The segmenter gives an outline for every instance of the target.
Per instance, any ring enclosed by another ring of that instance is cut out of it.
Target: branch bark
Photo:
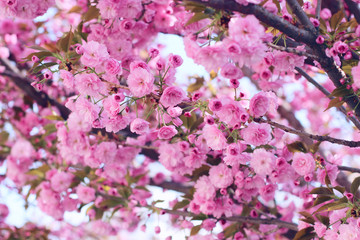
[[[351,141],[340,139],[334,138],[327,136],[315,135],[307,133],[306,132],[294,129],[280,124],[269,120],[259,119],[254,119],[254,121],[261,123],[266,123],[270,124],[270,125],[283,130],[286,132],[294,134],[301,136],[307,137],[314,140],[321,141],[325,141],[354,148],[356,147],[360,147],[360,141]]]
[[[280,220],[281,219],[271,218],[256,218],[241,216],[233,216],[231,217],[221,217],[220,219],[226,220],[227,221],[238,222],[255,224],[276,225],[282,228],[292,229],[290,230],[298,231],[297,226],[296,224]],[[181,211],[177,210],[166,209],[160,208],[156,208],[170,214],[186,217],[195,217],[196,215],[190,212]],[[210,216],[212,218],[216,218],[211,216]]]

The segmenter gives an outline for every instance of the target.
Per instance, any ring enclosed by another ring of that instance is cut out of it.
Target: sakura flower
[[[94,199],[95,201],[95,189],[83,185],[79,185],[77,188],[76,192],[78,196],[78,198],[81,202],[86,204],[92,202]]]
[[[250,114],[256,118],[260,117],[265,115],[268,110],[270,102],[265,92],[260,92],[251,98],[249,110],[250,110]]]
[[[219,165],[211,167],[209,174],[210,182],[217,188],[226,188],[232,184],[233,180],[233,175],[231,169],[226,166],[225,164],[221,163]]]
[[[128,77],[127,82],[131,92],[135,97],[142,97],[146,95],[151,93],[153,89],[154,79],[153,75],[145,69],[143,68],[137,68],[132,71]]]
[[[148,131],[150,123],[140,118],[137,118],[133,120],[130,125],[130,131],[140,135],[146,133]]]
[[[99,78],[95,73],[90,73],[88,74],[79,74],[75,76],[75,85],[77,89],[81,94],[86,95],[97,97],[98,97],[100,93],[102,94],[106,94],[106,85]]]
[[[186,97],[186,93],[180,88],[175,86],[171,86],[171,87],[166,88],[161,96],[160,101],[161,104],[165,107],[171,107],[175,106],[183,101]]]
[[[74,177],[74,175],[70,173],[64,172],[56,172],[51,178],[50,180],[52,189],[57,192],[61,192],[67,190],[70,186]]]
[[[248,125],[248,127],[242,130],[241,133],[244,139],[244,141],[255,146],[258,146],[267,144],[271,139],[271,128],[269,124],[264,123],[258,124],[253,122]]]
[[[203,136],[206,141],[207,144],[211,149],[216,150],[221,150],[225,148],[226,146],[226,139],[222,132],[214,125],[205,125],[205,126],[203,129]]]
[[[292,165],[294,169],[298,174],[303,176],[309,174],[313,173],[313,172],[315,169],[315,163],[314,159],[310,153],[308,153],[296,152],[294,155]]]
[[[262,177],[264,177],[267,175],[271,174],[272,171],[275,164],[275,157],[272,153],[268,152],[264,149],[257,149],[253,152],[250,164],[250,166],[254,169],[255,173]]]
[[[172,126],[164,126],[159,130],[158,135],[159,139],[170,139],[175,136],[178,132],[175,127],[176,126],[170,125]]]
[[[94,67],[96,67],[102,63],[102,61],[103,61],[109,57],[109,54],[105,45],[95,41],[90,41],[83,44],[82,47],[84,51],[84,52],[80,60],[85,66]]]

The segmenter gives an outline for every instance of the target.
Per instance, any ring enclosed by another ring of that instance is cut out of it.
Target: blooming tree
[[[80,239],[113,236],[125,231],[146,230],[146,220],[152,215],[169,215],[173,228],[188,229],[188,239],[360,239],[360,178],[351,173],[360,173],[359,155],[360,139],[360,66],[359,62],[360,16],[359,1],[347,0],[128,0],[56,0],[36,1],[0,0],[0,98],[0,156],[5,172],[0,181],[11,181],[27,202],[30,196],[35,197],[39,209],[61,223],[64,219],[64,213],[86,209],[89,221],[77,227],[62,223],[59,230],[28,223],[19,229],[7,224],[8,206],[0,203],[0,235],[7,239]],[[170,34],[183,38],[186,55],[206,70],[206,74],[181,79],[176,76],[185,60],[177,54],[164,55],[163,47],[155,42],[156,36]],[[149,191],[149,185],[180,193],[179,197],[170,201],[167,207],[159,206],[163,199]],[[163,230],[158,226],[153,231],[154,236]],[[46,19],[37,17],[46,14]]]

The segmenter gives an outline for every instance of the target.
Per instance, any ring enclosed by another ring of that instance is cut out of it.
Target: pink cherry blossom
[[[217,166],[214,166],[210,168],[209,174],[210,182],[217,188],[225,188],[232,184],[233,180],[233,177],[231,169],[226,166],[225,164],[221,163]]]
[[[184,91],[180,88],[175,86],[171,86],[171,87],[166,88],[161,96],[160,101],[161,104],[165,107],[172,107],[177,105],[186,99],[186,95]]]
[[[263,123],[259,124],[252,122],[246,128],[241,131],[241,133],[244,139],[244,141],[255,146],[258,146],[267,144],[271,139],[271,128],[269,124]]]
[[[296,172],[300,175],[304,176],[304,175],[313,173],[313,172],[315,169],[315,163],[314,159],[310,153],[295,152],[293,159],[292,166]]]

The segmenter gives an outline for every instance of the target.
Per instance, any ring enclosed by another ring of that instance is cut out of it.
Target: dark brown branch
[[[8,69],[0,73],[0,75],[2,75],[8,77],[13,81],[16,86],[22,90],[30,97],[39,105],[43,107],[48,107],[49,105],[57,107],[59,109],[61,117],[64,119],[67,119],[70,113],[70,110],[63,105],[49,97],[46,93],[36,91],[34,87],[32,86],[31,85],[27,79],[23,77],[18,74],[13,72]]]
[[[314,140],[321,141],[325,141],[333,143],[350,147],[354,148],[356,147],[360,147],[360,141],[351,141],[340,139],[334,138],[327,136],[315,135],[307,133],[306,132],[294,129],[269,120],[259,119],[254,119],[254,121],[262,123],[266,123],[270,124],[270,125],[283,130],[286,132],[294,134],[301,136],[304,136]]]
[[[255,16],[260,21],[279,30],[297,41],[309,44],[314,44],[316,39],[314,35],[307,31],[303,29],[298,28],[280,17],[269,12],[261,6],[253,4],[249,4],[246,6],[239,4],[233,0],[211,0],[204,2],[201,0],[190,0],[192,1],[181,0],[184,2],[193,2],[198,3],[217,9],[227,10],[230,11],[234,11],[245,14],[251,14]]]
[[[312,84],[318,89],[325,95],[329,98],[332,99],[335,97],[330,97],[330,94],[332,94],[328,91],[311,77],[303,70],[301,68],[297,67],[295,67],[296,72],[297,71],[303,76]],[[340,111],[360,130],[360,123],[357,118],[356,118],[352,116],[348,116],[346,110],[343,106],[336,108]]]
[[[318,0],[317,2],[316,11],[315,15],[316,19],[320,19],[320,14],[321,10],[322,0]]]
[[[165,181],[159,184],[156,184],[153,179],[151,179],[149,185],[155,186],[158,187],[165,189],[171,190],[179,192],[186,194],[189,194],[192,188],[193,187],[182,185],[184,184],[177,183],[175,182]]]
[[[360,169],[358,168],[349,167],[345,166],[338,166],[338,169],[344,171],[355,172],[360,173]]]
[[[348,6],[348,10],[353,14],[358,24],[359,23],[360,25],[360,10],[358,6],[358,4],[351,0],[344,0],[347,6]]]
[[[293,12],[297,17],[303,26],[311,32],[316,36],[317,32],[314,26],[306,14],[301,7],[298,1],[296,0],[287,0],[287,4],[289,5]]]
[[[227,221],[238,222],[248,223],[255,224],[276,225],[281,228],[285,228],[297,231],[297,225],[293,223],[283,221],[279,219],[273,218],[256,218],[241,216],[234,216],[230,217],[225,217],[219,218]],[[196,215],[190,212],[175,210],[168,209],[156,208],[170,214],[186,217],[195,217]]]

